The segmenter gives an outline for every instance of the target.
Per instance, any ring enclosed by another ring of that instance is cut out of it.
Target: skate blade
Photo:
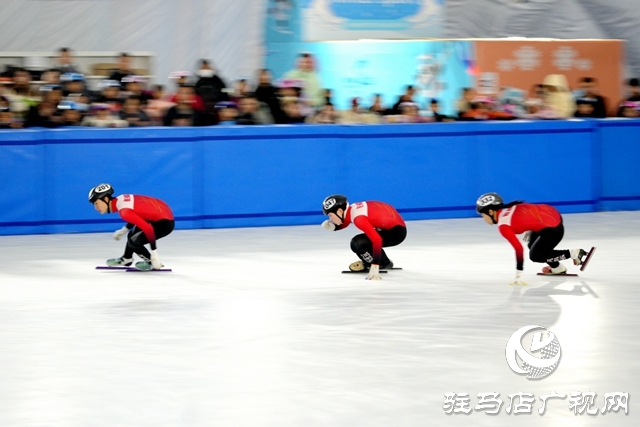
[[[596,247],[592,247],[588,254],[587,254],[585,259],[582,264],[580,268],[580,271],[584,271],[586,268],[590,260],[596,249]]]
[[[358,271],[347,270],[341,272],[343,273],[357,273],[369,273],[370,270],[366,269]],[[398,267],[394,267],[389,269],[380,270],[379,273],[386,273],[391,270],[403,270],[402,268]]]
[[[125,270],[131,267],[125,266],[96,266],[95,270]]]
[[[540,272],[536,274],[539,276],[544,276],[563,277],[568,277],[566,276],[573,277],[577,277],[578,275],[579,274],[575,274],[565,273],[561,274],[545,273]]]
[[[163,268],[157,269],[145,270],[141,270],[137,268],[133,267],[129,267],[125,270],[128,272],[170,272],[173,270],[171,269]]]
[[[344,274],[368,274],[369,272],[369,270],[352,271],[353,270],[345,270],[341,272]],[[386,270],[382,270],[378,272],[381,273],[386,274],[387,272]]]

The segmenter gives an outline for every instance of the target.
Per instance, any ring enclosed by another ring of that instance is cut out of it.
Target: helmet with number
[[[336,213],[338,209],[346,210],[348,205],[347,197],[343,195],[332,195],[325,198],[323,202],[323,211],[324,215],[328,215],[330,213]]]
[[[496,193],[486,193],[479,197],[476,203],[476,211],[480,214],[487,213],[488,210],[492,210],[496,211],[502,208],[504,204],[504,201],[502,197]]]
[[[92,205],[97,200],[102,198],[106,196],[112,197],[114,191],[113,187],[109,184],[103,183],[91,189],[88,196],[89,201]]]

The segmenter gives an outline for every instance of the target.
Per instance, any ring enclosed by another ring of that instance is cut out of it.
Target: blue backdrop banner
[[[381,200],[396,206],[406,219],[450,218],[475,216],[474,203],[479,194],[495,190],[506,198],[551,203],[564,212],[586,212],[602,209],[640,209],[640,175],[636,167],[640,160],[640,149],[634,139],[640,124],[630,120],[571,121],[447,123],[417,125],[293,126],[182,128],[29,130],[0,132],[0,234],[19,234],[106,231],[118,228],[121,222],[117,215],[100,216],[87,201],[88,189],[102,182],[110,182],[118,193],[142,194],[162,198],[173,208],[178,228],[228,227],[309,224],[322,222],[321,201],[329,194],[344,193],[352,200]]]

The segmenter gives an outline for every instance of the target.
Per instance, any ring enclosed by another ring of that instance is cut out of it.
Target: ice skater
[[[110,184],[101,184],[91,189],[88,198],[90,203],[94,205],[95,209],[102,214],[109,213],[117,213],[128,223],[114,233],[114,239],[118,240],[128,233],[126,246],[123,257],[106,260],[109,266],[131,266],[134,252],[143,260],[134,264],[137,269],[146,271],[159,269],[163,267],[157,251],[156,241],[168,235],[173,231],[175,223],[172,211],[166,203],[161,200],[147,196],[124,194],[113,198],[114,190]],[[144,245],[150,244],[151,252]]]
[[[356,272],[368,272],[367,280],[380,280],[380,270],[393,269],[393,263],[382,248],[398,245],[405,240],[407,232],[405,222],[398,212],[391,206],[385,203],[375,201],[359,202],[349,205],[345,195],[333,195],[326,198],[323,202],[323,213],[330,218],[322,223],[323,228],[332,231],[342,230],[347,227],[353,222],[355,226],[364,232],[355,236],[351,241],[351,250],[361,259],[349,265],[349,270]]]
[[[528,242],[529,256],[533,262],[549,264],[543,268],[542,273],[550,275],[566,275],[567,269],[560,261],[572,259],[574,264],[584,270],[595,248],[590,249],[589,253],[583,249],[555,249],[562,239],[564,234],[564,228],[561,214],[554,207],[543,204],[532,204],[516,201],[505,204],[501,196],[495,193],[487,193],[479,197],[476,203],[476,210],[489,225],[498,225],[499,232],[509,241],[516,251],[516,277],[511,285],[526,285],[522,278],[524,260],[523,253],[523,248],[516,235],[524,233],[523,241]]]

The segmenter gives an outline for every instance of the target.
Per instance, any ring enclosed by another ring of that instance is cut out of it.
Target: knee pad
[[[358,235],[353,238],[350,245],[353,252],[357,254],[362,254],[371,250],[372,245],[370,240],[366,236]]]

